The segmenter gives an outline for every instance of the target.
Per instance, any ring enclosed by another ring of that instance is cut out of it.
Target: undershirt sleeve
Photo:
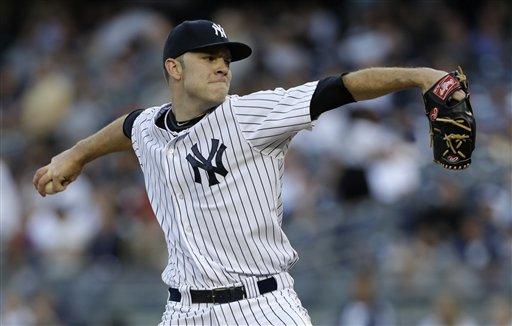
[[[143,109],[137,109],[139,110],[132,111],[125,119],[123,125],[123,132],[126,137],[130,139],[131,139],[131,134],[134,122],[138,116],[142,113]]]
[[[310,108],[311,120],[316,120],[322,113],[350,103],[356,102],[352,95],[344,85],[342,77],[348,73],[344,73],[338,76],[333,76],[325,78],[319,81],[311,101]]]

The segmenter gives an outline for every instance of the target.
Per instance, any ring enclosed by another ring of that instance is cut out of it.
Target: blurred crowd
[[[473,2],[411,1],[382,1],[300,2],[293,6],[279,2],[250,2],[236,6],[208,5],[192,2],[116,2],[91,6],[61,1],[34,1],[16,20],[12,35],[1,34],[5,45],[1,55],[1,277],[1,325],[24,325],[155,324],[163,312],[166,293],[159,276],[167,260],[163,235],[154,218],[144,188],[142,175],[133,153],[114,154],[89,164],[80,178],[61,194],[40,198],[32,186],[32,174],[55,155],[129,111],[167,102],[169,96],[163,75],[161,56],[163,42],[169,30],[183,19],[208,18],[222,25],[230,39],[249,43],[255,51],[250,59],[233,64],[232,93],[245,94],[258,90],[292,86],[331,75],[372,66],[427,66],[450,71],[461,65],[469,78],[471,97],[478,127],[477,146],[471,168],[461,172],[446,171],[433,163],[420,90],[404,91],[370,101],[355,103],[322,115],[313,131],[296,135],[286,160],[283,227],[301,259],[292,272],[298,293],[316,325],[511,325],[512,184],[512,9],[506,1]],[[20,12],[7,4],[7,13]]]

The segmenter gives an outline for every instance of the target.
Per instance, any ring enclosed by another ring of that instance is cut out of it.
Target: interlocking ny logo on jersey
[[[224,30],[220,25],[213,23],[212,26],[214,30],[216,35],[218,36],[219,32],[222,37],[227,38],[227,37]]]
[[[216,174],[219,174],[224,177],[228,174],[228,172],[223,165],[222,160],[222,156],[227,146],[221,143],[219,147],[219,140],[215,139],[212,139],[212,144],[208,158],[206,160],[203,156],[198,150],[197,143],[192,146],[192,153],[195,155],[188,154],[186,158],[191,165],[194,171],[194,178],[196,183],[201,183],[201,176],[199,171],[199,167],[200,168],[206,171],[208,178],[209,186],[211,186],[219,183],[216,177]],[[215,157],[215,166],[212,165],[212,162]]]

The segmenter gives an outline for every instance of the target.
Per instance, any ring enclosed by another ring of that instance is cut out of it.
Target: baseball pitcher
[[[348,103],[370,99],[407,88],[418,87],[423,91],[434,151],[434,161],[452,169],[461,169],[469,166],[475,143],[475,126],[467,89],[467,80],[461,70],[452,73],[426,68],[371,68],[324,78],[288,89],[265,90],[242,96],[228,94],[232,77],[230,64],[251,56],[252,49],[243,43],[231,42],[221,26],[208,20],[184,21],[173,29],[165,42],[162,62],[170,94],[170,103],[135,111],[119,118],[103,129],[55,157],[35,173],[33,183],[42,196],[62,191],[77,178],[87,163],[106,154],[133,148],[144,175],[146,190],[156,217],[163,231],[168,249],[168,263],[161,277],[168,287],[169,295],[161,325],[199,325],[204,324],[311,325],[310,318],[296,294],[289,272],[299,257],[281,228],[283,209],[281,192],[285,156],[291,140],[300,130],[312,128],[322,113]]]

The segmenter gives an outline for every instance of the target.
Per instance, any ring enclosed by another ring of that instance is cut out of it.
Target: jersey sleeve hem
[[[132,132],[134,124],[134,123],[137,118],[143,111],[143,109],[137,109],[139,110],[135,110],[128,114],[123,123],[123,132],[125,136],[129,139],[133,138],[132,137]]]

